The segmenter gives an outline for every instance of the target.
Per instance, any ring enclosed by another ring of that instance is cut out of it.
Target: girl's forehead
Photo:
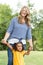
[[[23,45],[21,43],[17,43],[17,45]]]

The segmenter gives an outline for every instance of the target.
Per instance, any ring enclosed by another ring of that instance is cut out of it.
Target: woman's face
[[[18,51],[22,51],[22,44],[20,43],[19,42],[16,46]]]
[[[24,8],[21,9],[21,16],[24,17],[28,14],[28,9],[24,7]]]

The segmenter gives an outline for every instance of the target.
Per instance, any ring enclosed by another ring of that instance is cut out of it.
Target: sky
[[[11,6],[9,7],[11,7],[13,11],[16,11],[20,9],[17,8],[17,4],[19,1],[20,5],[21,6],[27,5],[27,1],[29,0],[0,0],[1,5],[2,4],[7,4]],[[43,9],[43,0],[30,0],[30,3],[34,3],[34,7],[36,10]],[[20,7],[20,8],[21,8],[22,7]]]
[[[17,5],[18,2],[22,3],[20,5],[22,6],[27,5],[27,0],[22,0],[24,1],[20,0],[0,0],[1,5],[2,4],[6,4],[11,5],[9,6],[13,9],[11,10],[16,10],[14,11],[18,10]]]
[[[34,3],[34,8],[38,10],[41,9],[43,9],[43,0],[30,0],[31,3]]]

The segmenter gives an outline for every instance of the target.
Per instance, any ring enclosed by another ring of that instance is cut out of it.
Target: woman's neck
[[[23,16],[20,17],[25,20],[25,17]]]
[[[22,20],[22,23],[25,23],[25,18],[23,16],[21,20]]]

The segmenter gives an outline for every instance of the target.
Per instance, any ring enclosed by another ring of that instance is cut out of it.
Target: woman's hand
[[[8,43],[7,43],[5,39],[1,39],[3,40],[1,42],[6,45],[12,50],[13,50],[13,47]]]
[[[6,44],[7,43],[5,39],[3,39],[0,41],[4,44]]]

